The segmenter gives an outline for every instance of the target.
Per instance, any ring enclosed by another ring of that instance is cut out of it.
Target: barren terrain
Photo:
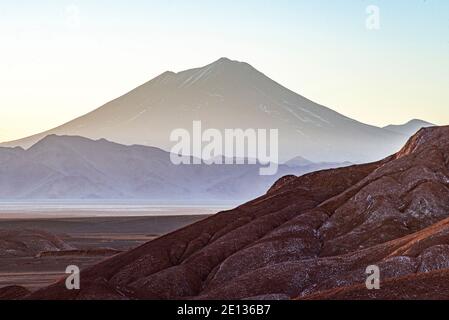
[[[71,218],[42,218],[42,213],[30,213],[19,219],[17,213],[9,213],[7,218],[0,219],[0,288],[15,285],[24,287],[32,291],[49,285],[64,276],[66,267],[70,265],[76,265],[83,269],[116,254],[136,247],[150,240],[184,226],[205,218],[207,215],[163,216],[141,217],[93,217]],[[70,212],[65,215],[74,215]]]

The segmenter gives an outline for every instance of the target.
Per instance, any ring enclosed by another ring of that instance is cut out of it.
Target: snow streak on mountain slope
[[[168,140],[170,133],[177,128],[191,129],[193,120],[201,120],[204,128],[214,128],[222,130],[229,128],[252,128],[279,129],[280,141],[280,161],[286,161],[299,155],[303,156],[315,162],[336,162],[349,161],[354,162],[376,160],[397,151],[407,139],[404,135],[358,122],[317,104],[287,89],[269,78],[246,63],[233,61],[223,58],[207,66],[177,73],[166,72],[139,87],[92,112],[52,130],[25,139],[3,144],[5,146],[17,146],[28,147],[49,134],[68,135],[77,135],[95,139],[105,138],[112,141],[124,144],[141,144],[162,148],[168,152],[174,144]]]

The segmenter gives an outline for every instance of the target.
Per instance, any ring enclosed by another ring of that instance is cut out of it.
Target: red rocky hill
[[[449,286],[437,285],[446,275],[449,269],[449,127],[434,127],[420,130],[397,154],[375,163],[317,172],[298,177],[287,177],[277,182],[266,195],[228,212],[222,212],[212,217],[150,242],[136,249],[115,256],[81,273],[81,291],[67,291],[63,281],[34,293],[28,298],[35,299],[173,299],[180,298],[219,299],[268,298],[272,299],[311,298],[321,299],[328,298],[436,298],[449,295]],[[381,269],[381,291],[369,291],[364,287],[366,266],[376,264]]]

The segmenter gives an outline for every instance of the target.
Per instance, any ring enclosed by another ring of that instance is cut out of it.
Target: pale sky
[[[419,118],[438,124],[449,124],[449,1],[445,0],[320,0],[220,0],[151,0],[142,1],[66,0],[17,1],[1,0],[0,6],[0,141],[16,139],[54,127],[88,112],[121,95],[167,70],[176,71],[205,65],[222,57],[248,62],[274,80],[302,95],[359,121],[380,126],[402,123],[414,118]],[[366,7],[374,4],[380,8],[380,30],[367,30],[366,25]]]

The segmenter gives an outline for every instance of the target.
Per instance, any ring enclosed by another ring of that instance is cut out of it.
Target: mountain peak
[[[234,60],[224,57],[223,57],[205,66],[178,72],[166,71],[161,74],[152,80],[150,80],[150,83],[161,83],[165,84],[170,83],[177,83],[181,87],[189,87],[191,84],[203,82],[215,77],[223,77],[223,75],[233,76],[237,78],[243,74],[247,73],[249,69],[256,70],[247,63]]]
[[[215,62],[216,63],[227,63],[236,62],[238,61],[234,61],[226,57],[222,57]]]
[[[223,57],[204,67],[205,68],[217,67],[218,68],[222,67],[231,68],[235,67],[236,68],[249,67],[254,69],[251,65],[245,62],[240,61],[236,60],[232,60],[226,57]]]
[[[425,125],[426,127],[430,126],[434,126],[434,124],[428,122],[420,119],[413,119],[409,121],[404,125],[420,124]]]
[[[94,141],[86,137],[78,136],[50,134],[41,139],[30,147],[29,150],[44,149],[65,146],[73,146],[92,142]],[[95,141],[101,143],[112,143],[103,138]]]
[[[212,65],[215,64],[231,64],[240,65],[244,64],[247,65],[249,64],[243,61],[235,60],[226,57],[222,57],[215,61],[216,62],[211,63]]]
[[[413,119],[404,124],[396,125],[389,125],[383,128],[386,129],[386,130],[402,134],[406,136],[411,136],[415,133],[420,129],[423,128],[436,126],[433,124],[420,119]]]

